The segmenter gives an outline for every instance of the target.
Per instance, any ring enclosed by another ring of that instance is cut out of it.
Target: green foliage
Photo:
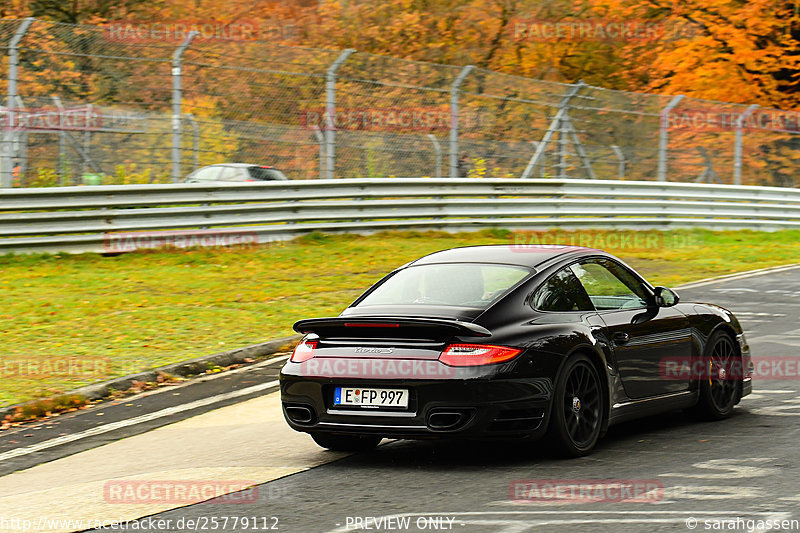
[[[467,174],[467,178],[481,178],[486,177],[487,173],[487,163],[486,159],[478,157],[472,159],[472,165]]]
[[[28,182],[27,186],[32,187],[51,187],[60,185],[58,173],[54,169],[46,168],[38,168],[34,177]]]
[[[319,231],[313,231],[308,234],[298,238],[298,241],[304,244],[324,244],[330,242],[331,236]]]
[[[509,230],[504,228],[495,227],[485,230],[485,234],[492,238],[497,239],[510,239],[514,234]]]
[[[110,185],[146,184],[149,183],[171,183],[170,176],[163,174],[159,176],[154,175],[151,168],[144,168],[139,171],[136,163],[132,163],[126,166],[124,165],[116,165],[114,176],[104,176],[103,184]]]

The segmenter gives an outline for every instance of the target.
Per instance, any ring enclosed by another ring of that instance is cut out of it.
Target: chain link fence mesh
[[[81,26],[34,20],[21,36],[22,20],[0,20],[1,80],[5,105],[0,109],[2,174],[13,177],[13,186],[72,185],[82,183],[148,183],[178,181],[201,166],[231,161],[275,166],[292,179],[434,176],[503,177],[546,177],[652,180],[692,181],[796,187],[800,126],[797,113],[687,98],[668,110],[672,96],[609,90],[581,84],[571,85],[519,77],[477,68],[469,70],[455,88],[463,68],[353,52],[333,71],[343,51],[281,46],[273,43],[197,36],[180,55],[177,51],[187,32],[168,36],[124,31],[117,27]],[[742,117],[740,171],[737,177],[737,120]],[[12,80],[11,52],[16,52],[16,88]],[[179,75],[181,86],[177,93],[173,84]],[[173,116],[178,102],[181,116]]]

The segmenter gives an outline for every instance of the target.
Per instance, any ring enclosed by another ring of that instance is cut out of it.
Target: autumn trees
[[[641,98],[631,94],[594,92],[579,94],[574,115],[581,137],[590,131],[597,161],[605,161],[611,172],[618,162],[610,147],[638,141],[649,150],[629,151],[630,164],[655,156],[661,109],[671,94],[791,110],[799,105],[800,1],[744,0],[419,0],[79,0],[6,0],[0,7],[0,16],[10,18],[33,16],[62,23],[159,27],[198,24],[251,28],[228,41],[201,36],[184,55],[184,109],[221,136],[223,120],[260,122],[267,126],[300,126],[307,113],[320,113],[324,97],[324,74],[340,49],[353,48],[359,51],[343,66],[338,87],[338,104],[344,112],[372,115],[403,106],[412,112],[449,114],[449,84],[463,65],[477,66],[463,86],[461,135],[479,152],[491,143],[513,141],[522,155],[550,124],[552,111],[562,96],[562,88],[515,77],[567,83],[579,82],[620,91],[639,91],[666,96]],[[150,34],[144,38],[65,25],[52,35],[36,24],[27,38],[37,44],[22,51],[21,88],[28,96],[93,101],[162,112],[170,110],[170,56],[181,37]],[[676,127],[672,130],[673,166],[689,178],[698,174],[707,155],[715,161],[731,161],[733,125],[718,130]],[[795,131],[766,130],[748,137],[745,149],[765,184],[791,183],[791,162],[800,154]],[[285,143],[261,147],[257,133],[236,145],[239,155],[284,151],[288,160],[300,160],[316,149],[317,140],[310,128],[300,150],[287,132]],[[355,140],[346,148],[365,160],[364,167],[381,168],[373,155],[386,148],[370,138],[370,150],[358,148]],[[733,116],[742,110],[705,102],[687,110],[707,116]],[[442,128],[408,130],[392,125],[391,134],[413,133],[427,143],[427,134],[441,134]],[[260,46],[252,40],[316,48],[311,50]],[[724,163],[718,166],[722,175],[730,174]],[[314,168],[305,164],[304,175],[312,175]],[[378,56],[407,59],[395,62]],[[339,140],[348,143],[347,132]]]
[[[787,108],[797,106],[800,95],[798,78],[800,55],[800,2],[775,0],[583,0],[578,2],[525,0],[301,0],[280,2],[261,0],[78,0],[66,3],[60,0],[8,0],[0,9],[0,17],[32,16],[61,22],[97,24],[117,20],[162,22],[169,21],[214,21],[225,25],[243,20],[257,21],[262,29],[260,37],[275,42],[330,48],[354,48],[360,51],[417,60],[460,65],[469,64],[510,74],[568,82],[582,79],[590,84],[616,89],[684,94],[701,98]],[[590,23],[594,28],[607,27],[610,31],[575,37],[566,32],[544,36],[549,26],[558,23],[576,28]],[[644,27],[647,35],[614,31],[614,24]]]

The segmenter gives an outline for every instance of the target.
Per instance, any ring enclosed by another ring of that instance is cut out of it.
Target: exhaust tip
[[[309,424],[313,422],[315,418],[314,411],[310,408],[306,406],[292,405],[288,405],[283,407],[286,415],[291,421],[300,424]]]
[[[434,411],[428,415],[427,425],[430,429],[439,431],[454,430],[464,426],[470,417],[469,413],[465,411],[449,410],[442,410],[438,411]]]

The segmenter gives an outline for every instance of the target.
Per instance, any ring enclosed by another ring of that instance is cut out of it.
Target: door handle
[[[630,335],[624,332],[618,332],[613,335],[612,341],[613,339],[614,344],[619,345],[623,345],[627,343],[630,339]]]

